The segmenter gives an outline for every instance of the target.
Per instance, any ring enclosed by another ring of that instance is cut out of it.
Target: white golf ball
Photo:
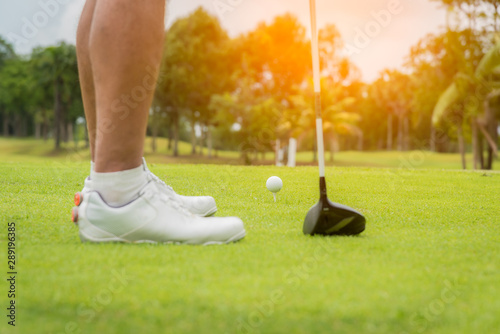
[[[283,183],[281,179],[280,178],[276,176],[272,176],[267,180],[266,185],[267,189],[272,192],[275,193],[279,192],[282,188],[283,187]]]

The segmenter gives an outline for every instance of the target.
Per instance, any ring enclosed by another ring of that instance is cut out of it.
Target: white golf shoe
[[[167,243],[192,244],[200,244],[204,245],[229,243],[242,239],[245,235],[244,223],[237,217],[200,217],[189,212],[178,198],[174,192],[165,191],[165,187],[161,183],[151,179],[139,193],[139,197],[128,204],[118,207],[111,207],[104,201],[98,192],[92,190],[78,194],[74,201],[78,206],[72,209],[72,219],[79,228],[80,239],[85,242]]]
[[[152,180],[160,185],[160,190],[165,193],[169,196],[173,196],[177,198],[183,205],[187,209],[192,213],[201,217],[208,217],[213,215],[216,213],[217,209],[216,203],[214,198],[210,196],[185,196],[177,194],[174,190],[150,171],[147,166],[145,159],[143,157],[143,165],[148,175],[148,180]],[[93,190],[92,181],[88,178],[85,179],[84,187],[81,193],[85,193],[89,191]]]

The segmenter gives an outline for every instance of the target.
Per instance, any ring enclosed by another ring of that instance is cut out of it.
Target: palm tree
[[[351,97],[347,97],[338,102],[327,107],[323,111],[322,117],[323,119],[323,131],[325,136],[325,140],[328,140],[330,144],[330,161],[334,162],[334,153],[337,149],[339,135],[357,136],[358,138],[362,138],[362,131],[356,124],[361,120],[361,116],[355,113],[345,111],[346,108],[354,104],[357,101]],[[314,108],[309,105],[304,105],[300,121],[294,132],[298,135],[299,143],[308,135],[316,129],[316,117]],[[316,147],[314,147],[314,154],[313,161],[316,161]]]
[[[334,162],[334,152],[338,150],[338,135],[351,136],[355,136],[358,138],[358,142],[361,142],[363,138],[363,132],[357,125],[361,120],[361,115],[354,113],[344,111],[348,106],[353,105],[356,101],[353,97],[348,97],[336,104],[328,107],[324,110],[323,115],[324,123],[323,128],[326,139],[330,141],[330,161]]]
[[[372,85],[372,96],[377,102],[377,106],[387,112],[387,150],[392,150],[393,144],[393,117],[397,117],[398,130],[397,137],[397,147],[399,151],[409,150],[409,123],[412,99],[410,86],[411,82],[411,77],[396,70],[384,70],[376,81]]]
[[[62,42],[59,45],[45,48],[38,48],[33,51],[32,58],[32,63],[37,74],[38,83],[43,86],[52,86],[54,113],[54,117],[55,149],[59,149],[62,136],[62,130],[65,130],[66,116],[66,110],[71,101],[73,95],[75,90],[70,87],[75,85],[75,78],[77,75],[76,51],[74,46]]]
[[[475,169],[479,164],[481,168],[492,169],[493,159],[498,153],[498,148],[497,144],[498,138],[498,120],[490,107],[490,102],[495,98],[500,96],[500,91],[498,88],[500,85],[500,36],[498,36],[496,44],[487,52],[477,66],[473,75],[467,75],[463,73],[458,73],[454,81],[442,94],[434,109],[433,120],[434,125],[440,124],[457,110],[457,105],[466,104],[469,108],[463,111],[457,125],[459,138],[462,138],[460,144],[462,157],[462,161],[465,161],[465,144],[463,139],[462,126],[462,121],[468,119],[471,123],[473,134],[474,164]],[[486,164],[484,164],[480,132],[484,137],[488,144],[488,158]],[[474,91],[474,95],[469,93]]]

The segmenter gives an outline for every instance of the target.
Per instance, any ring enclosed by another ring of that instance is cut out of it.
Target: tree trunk
[[[23,137],[27,137],[28,127],[28,120],[26,116],[23,116],[21,120],[21,134]]]
[[[208,126],[206,132],[207,148],[208,152],[207,153],[208,158],[211,159],[212,157],[212,151],[213,147],[212,134],[210,126]]]
[[[193,119],[191,122],[191,143],[192,147],[191,150],[191,154],[194,155],[196,154],[196,148],[197,142],[196,137],[195,126],[195,122]]]
[[[474,170],[478,169],[479,160],[479,156],[478,151],[479,153],[479,147],[478,132],[476,118],[472,118],[471,121],[472,137],[473,157],[473,166]]]
[[[335,140],[333,136],[332,136],[330,140],[330,162],[333,163],[334,161],[335,144]]]
[[[62,108],[61,93],[62,79],[57,77],[54,84],[54,123],[55,145],[55,149],[60,149],[61,133],[61,124]]]
[[[484,146],[483,137],[480,132],[478,135],[478,161],[479,167],[481,170],[484,169],[484,155],[483,150],[484,152]]]
[[[432,124],[431,127],[431,131],[430,144],[430,148],[431,152],[436,152],[436,130],[434,126]]]
[[[388,115],[387,128],[387,149],[388,151],[392,150],[393,144],[393,116],[390,112]]]
[[[47,141],[49,137],[49,125],[46,123],[45,122],[42,126],[42,136],[44,141]]]
[[[358,135],[358,141],[357,145],[358,151],[362,152],[363,151],[364,135],[362,130],[361,130]]]
[[[404,149],[404,117],[402,113],[400,111],[398,114],[398,134],[397,147],[398,151],[403,151]]]
[[[158,127],[158,122],[155,122],[157,121],[153,119],[152,126],[152,137],[151,148],[153,153],[156,153],[157,149],[157,145]]]
[[[410,126],[409,121],[410,121],[408,116],[405,116],[404,119],[404,140],[403,142],[405,151],[409,151],[410,149]]]
[[[487,155],[487,159],[485,167],[485,169],[490,170],[494,169],[493,168],[494,155],[494,151],[492,147],[489,145],[488,144]],[[498,136],[498,133],[495,135]],[[498,139],[494,140],[497,141],[498,141]]]
[[[486,127],[486,130],[490,137],[490,139],[494,144],[498,143],[498,126],[499,124],[491,108],[490,103],[491,99],[496,96],[495,91],[485,98],[484,105],[485,115],[484,119]],[[494,147],[489,143],[487,151],[487,159],[486,163],[484,167],[489,170],[493,169],[493,165],[494,157],[496,153]]]
[[[275,144],[275,164],[277,167],[280,163],[279,159],[279,155],[280,145],[281,147],[280,139],[276,139]]]
[[[167,150],[168,151],[170,151],[172,148],[173,130],[173,126],[171,123],[168,130]]]
[[[42,123],[38,122],[36,122],[35,125],[35,139],[38,140],[41,138],[41,131]]]
[[[488,145],[487,154],[487,158],[486,162],[485,169],[490,170],[494,169],[493,168],[493,162],[494,158],[493,149],[489,146]]]
[[[89,137],[88,129],[85,123],[84,128],[85,143],[85,147],[87,150],[90,146],[89,139]]]
[[[463,134],[463,127],[461,122],[459,123],[457,123],[457,136],[459,144],[459,150],[461,155],[462,167],[464,170],[467,169],[466,163],[466,159],[465,142]]]
[[[245,150],[243,151],[242,152],[242,158],[244,162],[244,164],[248,166],[252,164],[251,159],[250,160],[249,155],[247,151]]]
[[[48,136],[49,128],[47,116],[47,111],[44,109],[42,112],[43,117],[42,134],[44,141],[46,141],[48,140]]]
[[[74,138],[73,124],[72,122],[68,122],[66,126],[66,129],[67,141],[70,142],[74,140]]]
[[[14,116],[14,123],[13,121],[14,129],[14,136],[16,137],[20,137],[21,135],[21,126],[20,117],[18,113],[15,113]]]
[[[61,130],[61,137],[64,142],[67,143],[69,139],[69,135],[68,132],[65,108],[65,106],[62,102],[61,109],[61,124],[60,122]]]
[[[67,131],[66,126],[64,122],[65,121],[61,121],[60,126],[59,124],[60,129],[61,137],[62,142],[67,143]]]
[[[198,150],[198,154],[201,156],[203,156],[203,145],[205,141],[206,132],[205,132],[204,128],[200,126],[201,131],[201,135],[199,139],[198,137],[197,144]]]
[[[5,111],[3,114],[3,136],[5,137],[9,137],[9,116]]]
[[[172,118],[174,118],[173,123],[173,137],[174,141],[173,148],[173,156],[177,157],[178,156],[179,156],[178,148],[179,134],[179,116],[177,112],[176,112],[175,116]]]
[[[384,145],[385,143],[383,138],[379,138],[377,145],[377,150],[382,150],[384,149]]]

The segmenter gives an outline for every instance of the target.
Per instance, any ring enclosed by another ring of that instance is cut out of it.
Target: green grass
[[[287,168],[202,165],[175,165],[151,164],[152,171],[172,185],[179,193],[190,195],[211,194],[217,199],[220,215],[236,215],[244,220],[248,236],[237,244],[207,247],[162,245],[80,244],[76,229],[69,219],[73,193],[81,189],[89,164],[61,157],[34,157],[2,151],[0,167],[0,210],[3,229],[0,245],[1,254],[6,255],[6,222],[17,222],[18,317],[16,329],[7,328],[5,316],[0,324],[0,333],[351,333],[495,333],[500,327],[500,252],[500,173],[400,168],[327,167],[327,178],[332,199],[360,210],[368,219],[367,229],[360,237],[316,238],[303,236],[301,229],[305,213],[318,199],[317,169],[312,167]],[[284,186],[275,204],[264,182],[271,174],[283,178]],[[6,281],[2,279],[2,306],[7,308]]]
[[[402,170],[425,169],[441,169],[456,170],[461,169],[461,159],[459,154],[439,154],[427,151],[416,150],[407,152],[389,151],[368,152],[344,151],[335,154],[334,162],[330,162],[330,153],[326,152],[327,164],[331,166],[356,167],[371,167],[394,168]],[[87,165],[90,158],[89,150],[83,148],[84,144],[80,142],[78,150],[73,143],[63,143],[61,149],[57,152],[53,150],[53,140],[46,141],[30,139],[8,139],[0,138],[0,161],[19,162],[37,162],[42,160],[50,164],[71,162],[80,163]],[[157,142],[157,152],[153,153],[151,147],[151,138],[147,138],[145,146],[145,156],[149,162],[168,164],[188,163],[195,164],[220,164],[243,165],[243,161],[238,152],[226,151],[219,151],[217,157],[207,158],[207,149],[203,148],[203,154],[191,155],[191,144],[184,142],[179,142],[179,157],[173,157],[171,151],[167,150],[167,139],[159,138]],[[312,152],[298,152],[296,162],[300,165],[315,165]],[[263,161],[260,154],[254,165],[274,165],[274,153],[268,152]],[[472,170],[472,156],[470,152],[467,156],[467,169]],[[500,160],[497,159],[494,165],[494,170],[500,170]]]

